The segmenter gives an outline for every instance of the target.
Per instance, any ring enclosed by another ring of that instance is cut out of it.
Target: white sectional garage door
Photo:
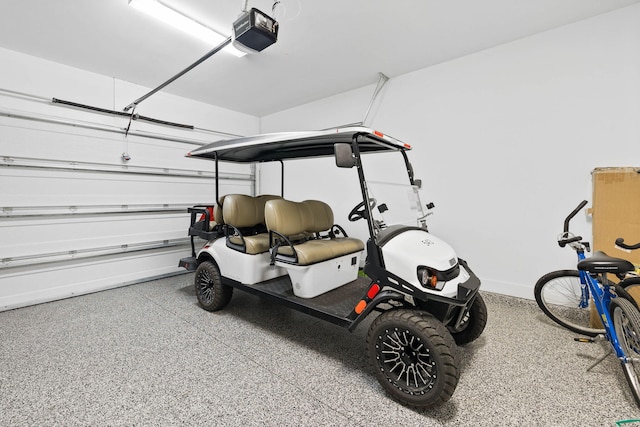
[[[215,201],[214,163],[184,157],[187,152],[206,142],[224,138],[224,136],[177,130],[155,125],[146,126],[147,131],[132,132],[125,137],[123,129],[127,122],[84,112],[81,120],[55,115],[62,107],[48,106],[44,113],[0,107],[0,310],[8,309],[124,285],[160,276],[179,273],[178,260],[190,253],[187,207],[197,204],[211,204]],[[232,192],[254,194],[255,175],[251,166],[227,167],[220,185],[221,194]],[[123,152],[129,156],[129,160],[123,159]]]

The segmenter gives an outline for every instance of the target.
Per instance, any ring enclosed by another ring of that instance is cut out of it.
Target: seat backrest
[[[312,233],[316,233],[328,230],[330,230],[334,224],[334,217],[333,212],[330,206],[324,202],[316,200],[306,200],[302,203],[307,206],[310,216],[307,226],[308,227],[305,231]]]
[[[274,199],[266,202],[265,207],[265,223],[268,229],[286,236],[298,235],[313,227],[310,225],[311,219],[311,213],[308,205],[303,202],[295,202],[282,199]]]
[[[215,222],[220,225],[224,224],[224,218],[223,209],[222,207],[226,196],[222,196],[219,200],[215,207],[214,214]]]
[[[225,197],[222,209],[225,223],[238,228],[252,227],[265,224],[265,203],[270,200],[280,198],[279,196],[267,195],[263,195],[255,197],[241,194],[232,194]]]
[[[282,199],[282,197],[277,195],[260,195],[254,197],[256,205],[256,209],[258,209],[261,215],[261,224],[265,224],[265,219],[264,214],[266,201],[267,202],[270,200]]]

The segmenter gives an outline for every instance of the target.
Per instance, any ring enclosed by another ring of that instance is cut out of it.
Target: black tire
[[[205,261],[200,264],[196,270],[194,282],[195,284],[195,291],[198,301],[202,308],[208,311],[216,311],[225,307],[229,302],[232,296],[233,288],[222,283],[219,271],[217,267],[213,262]]]
[[[541,310],[551,319],[558,324],[574,332],[590,336],[596,336],[605,332],[603,327],[593,327],[591,323],[592,309],[590,304],[585,307],[580,307],[581,289],[580,276],[578,270],[562,270],[549,273],[541,277],[536,284],[534,290],[535,299]]]
[[[457,330],[448,329],[450,332],[457,345],[465,345],[475,340],[481,335],[485,328],[487,322],[488,314],[486,305],[480,293],[477,293],[476,297],[464,318],[463,322]]]
[[[626,293],[625,297],[631,299],[640,309],[640,277],[631,277],[621,281],[619,284],[620,287],[623,288]]]
[[[610,311],[613,325],[619,342],[627,359],[622,361],[622,366],[636,403],[640,406],[640,313],[633,303],[624,298],[618,298],[612,299],[610,306]]]
[[[458,384],[459,370],[455,356],[457,348],[453,339],[444,325],[427,312],[408,309],[396,309],[382,314],[376,318],[369,329],[367,339],[367,352],[376,376],[383,388],[396,400],[406,405],[417,408],[428,408],[437,406],[449,400]]]

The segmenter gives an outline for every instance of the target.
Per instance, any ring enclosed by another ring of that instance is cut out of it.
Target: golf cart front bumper
[[[439,317],[443,323],[447,326],[450,331],[455,332],[464,329],[463,325],[474,302],[480,287],[480,280],[468,266],[464,260],[459,259],[460,265],[466,270],[470,277],[465,282],[458,284],[457,294],[455,298],[451,298],[447,301],[442,301],[442,304],[438,304],[441,311]]]
[[[468,266],[465,260],[459,259],[459,263],[466,271],[470,276],[468,280],[462,283],[458,284],[457,294],[455,300],[461,303],[456,305],[466,305],[472,303],[474,298],[478,291],[481,283],[479,278],[475,274]]]

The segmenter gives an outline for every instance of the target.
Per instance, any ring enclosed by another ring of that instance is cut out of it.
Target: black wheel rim
[[[435,361],[430,350],[420,338],[407,329],[402,329],[397,328],[388,328],[378,335],[376,342],[376,356],[380,370],[384,373],[389,382],[402,391],[412,395],[421,395],[427,393],[434,387],[437,377]]]
[[[213,300],[214,296],[214,289],[213,282],[208,272],[206,271],[202,271],[198,278],[197,287],[198,298],[202,304],[207,305],[211,304]]]

